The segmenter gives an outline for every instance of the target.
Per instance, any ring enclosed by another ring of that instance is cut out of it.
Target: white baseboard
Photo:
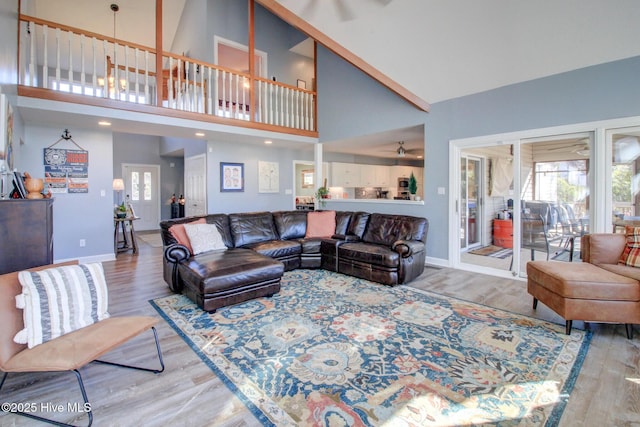
[[[425,265],[429,265],[443,267],[450,267],[450,265],[449,260],[445,259],[429,257],[426,257],[425,261]]]
[[[97,255],[85,257],[72,258],[64,259],[55,259],[53,263],[58,263],[70,261],[78,260],[79,263],[83,264],[99,262],[111,261],[115,261],[115,256],[112,252],[107,254]]]

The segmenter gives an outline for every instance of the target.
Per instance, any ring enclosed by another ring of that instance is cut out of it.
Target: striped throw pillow
[[[625,228],[626,240],[627,242],[618,264],[622,264],[635,267],[640,267],[640,227],[626,226]]]
[[[56,267],[35,272],[23,271],[19,273],[19,281],[22,286],[22,293],[16,296],[16,307],[22,309],[25,328],[14,337],[15,343],[26,344],[30,348],[109,317],[108,310],[108,295],[105,277],[101,263],[84,264]]]

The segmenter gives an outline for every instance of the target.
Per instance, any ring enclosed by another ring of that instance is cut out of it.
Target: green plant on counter
[[[329,189],[324,186],[317,188],[316,195],[316,201],[317,199],[319,207],[324,207],[325,205],[325,201],[328,197],[329,193]]]
[[[413,173],[412,171],[409,180],[408,191],[409,189],[410,194],[415,195],[417,191],[417,181]]]

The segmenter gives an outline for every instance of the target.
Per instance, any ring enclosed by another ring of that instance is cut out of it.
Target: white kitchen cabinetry
[[[398,177],[409,177],[412,171],[416,177],[419,185],[421,187],[423,168],[404,166],[395,166],[375,165],[331,162],[331,181],[330,185],[333,187],[372,187],[393,188],[397,187]]]
[[[375,187],[389,187],[397,183],[392,183],[390,177],[391,173],[391,169],[389,166],[379,165],[375,165],[373,168],[375,172]]]
[[[374,187],[378,186],[376,180],[376,169],[375,171],[376,166],[372,165],[360,165],[360,181],[361,187]]]
[[[331,186],[336,187],[360,187],[360,177],[361,165],[348,163],[332,162],[331,167]]]

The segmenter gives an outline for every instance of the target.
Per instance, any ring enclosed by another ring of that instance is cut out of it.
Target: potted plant
[[[415,201],[415,195],[417,191],[417,181],[412,171],[409,180],[408,189],[411,195],[411,199]]]
[[[124,200],[120,205],[116,205],[115,212],[117,218],[125,218],[127,214],[127,209],[125,205]]]
[[[316,192],[316,198],[320,206],[323,207],[325,203],[324,200],[329,198],[329,191],[327,187],[327,181],[325,178],[324,183],[324,185],[318,188]]]

